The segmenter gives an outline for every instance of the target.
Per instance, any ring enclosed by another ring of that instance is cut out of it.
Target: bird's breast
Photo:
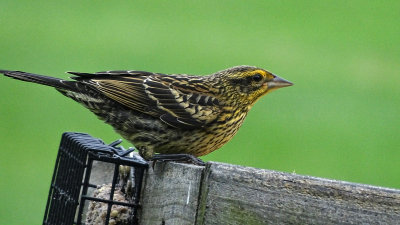
[[[233,138],[233,137],[237,132],[243,123],[246,116],[247,112],[243,113],[239,112],[234,112],[231,116],[227,115],[222,116],[218,120],[211,124],[202,131],[203,135],[199,135],[200,138],[193,140],[193,147],[192,147],[195,151],[194,155],[199,156],[205,155],[221,147]]]

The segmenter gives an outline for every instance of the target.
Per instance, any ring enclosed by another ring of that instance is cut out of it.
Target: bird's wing
[[[220,102],[204,83],[201,76],[168,75],[138,71],[109,71],[92,74],[86,73],[68,72],[78,76],[72,78],[93,87],[108,97],[136,111],[160,118],[162,121],[171,126],[186,129],[191,129],[205,126],[216,119],[221,111]]]

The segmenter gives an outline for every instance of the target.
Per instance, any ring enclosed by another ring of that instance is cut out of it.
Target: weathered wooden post
[[[141,201],[140,224],[194,224],[198,225],[207,224],[400,224],[400,190],[379,187],[293,174],[213,162],[208,162],[205,167],[170,162],[166,163],[158,162],[154,169],[148,168]]]

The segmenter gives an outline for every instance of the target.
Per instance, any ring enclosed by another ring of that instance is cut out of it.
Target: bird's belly
[[[118,133],[133,144],[137,148],[149,151],[149,154],[157,153],[168,154],[180,153],[191,154],[195,156],[203,156],[221,147],[230,140],[236,133],[240,127],[246,115],[242,115],[233,120],[229,120],[223,123],[214,123],[206,127],[189,130],[182,129],[171,127],[159,120],[154,120],[154,118],[137,116],[123,121],[118,121],[118,123],[110,123],[110,121],[105,121],[112,125]]]

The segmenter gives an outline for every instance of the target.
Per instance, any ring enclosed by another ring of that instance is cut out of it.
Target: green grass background
[[[4,1],[0,1],[0,68],[32,72],[66,78],[65,71],[91,72],[116,69],[126,69],[168,73],[207,74],[236,65],[253,65],[265,68],[293,82],[293,87],[282,89],[264,97],[251,110],[243,126],[230,143],[202,159],[342,180],[396,188],[400,187],[400,1],[263,1],[30,1]],[[109,142],[119,138],[108,125],[102,123],[86,109],[50,88],[0,77],[0,224],[41,224],[60,136],[65,131],[85,132]]]

